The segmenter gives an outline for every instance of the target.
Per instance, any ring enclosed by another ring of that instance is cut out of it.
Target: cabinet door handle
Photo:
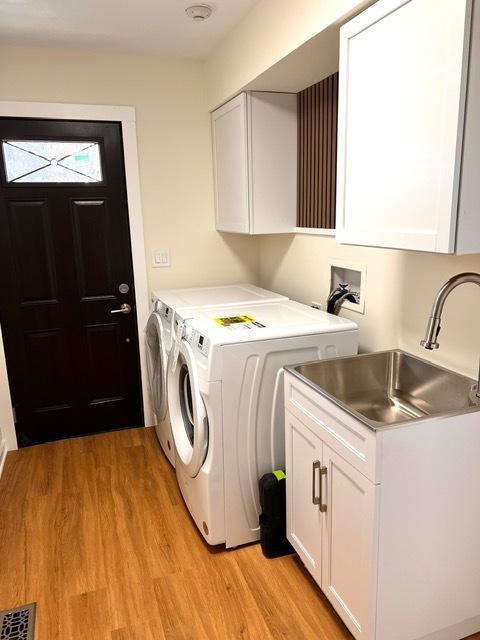
[[[320,512],[326,512],[327,510],[327,504],[323,502],[323,477],[324,475],[326,479],[327,473],[327,467],[325,466],[319,468],[320,472],[319,487],[319,506]]]
[[[320,470],[321,464],[319,460],[315,460],[312,465],[312,503],[315,505],[319,505],[321,501],[321,496],[316,496],[316,470]],[[320,489],[321,487],[321,481],[320,483]]]
[[[322,513],[327,511],[327,505],[323,501],[323,476],[327,477],[327,466],[322,467],[320,462],[321,461],[317,460],[312,463],[312,503],[315,505],[319,505],[319,509]],[[316,473],[317,469],[319,472],[319,496],[316,495]]]

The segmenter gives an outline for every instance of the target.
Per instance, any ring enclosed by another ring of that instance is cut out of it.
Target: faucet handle
[[[434,350],[439,348],[439,344],[438,342],[434,342],[424,339],[420,341],[420,346],[428,350]]]
[[[421,346],[428,350],[434,350],[439,348],[439,344],[437,341],[438,336],[441,328],[440,323],[440,318],[431,316],[429,319],[428,324],[427,331],[424,339],[420,343]]]

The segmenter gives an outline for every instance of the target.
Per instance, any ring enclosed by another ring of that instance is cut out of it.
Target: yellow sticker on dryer
[[[256,321],[253,317],[245,315],[240,316],[222,317],[213,318],[218,325],[229,327],[227,326],[249,323],[253,323]]]

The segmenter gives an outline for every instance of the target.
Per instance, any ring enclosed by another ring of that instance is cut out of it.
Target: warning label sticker
[[[219,324],[223,326],[230,326],[235,324],[250,323],[254,322],[255,319],[247,315],[241,315],[243,316],[220,317],[214,319]]]
[[[253,317],[246,315],[239,316],[218,317],[214,319],[216,323],[224,327],[234,330],[240,329],[241,330],[246,330],[255,328],[263,328],[266,326],[261,323],[257,321]]]

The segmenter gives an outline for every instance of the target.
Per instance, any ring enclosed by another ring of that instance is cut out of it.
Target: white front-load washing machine
[[[225,543],[228,548],[258,540],[260,511],[258,481],[263,474],[285,466],[283,367],[312,360],[356,354],[358,346],[358,331],[355,323],[292,301],[280,301],[256,305],[242,305],[175,313],[176,332],[169,357],[167,382],[169,410],[176,453],[176,472],[179,485],[186,504],[199,529],[209,544]]]
[[[255,304],[270,301],[288,300],[286,297],[250,284],[236,284],[210,287],[189,288],[155,291],[152,295],[152,311],[146,327],[147,365],[152,402],[157,419],[155,428],[161,446],[171,464],[175,467],[175,456],[166,396],[166,364],[172,341],[172,324],[174,312],[178,310],[186,311],[192,309],[207,307],[218,307],[235,304]]]
[[[155,299],[153,310],[148,320],[145,333],[147,369],[151,399],[156,418],[155,428],[159,442],[170,463],[175,467],[175,453],[168,414],[166,382],[166,367],[171,344],[171,318],[165,314],[165,310]],[[174,312],[169,310],[170,315]]]

